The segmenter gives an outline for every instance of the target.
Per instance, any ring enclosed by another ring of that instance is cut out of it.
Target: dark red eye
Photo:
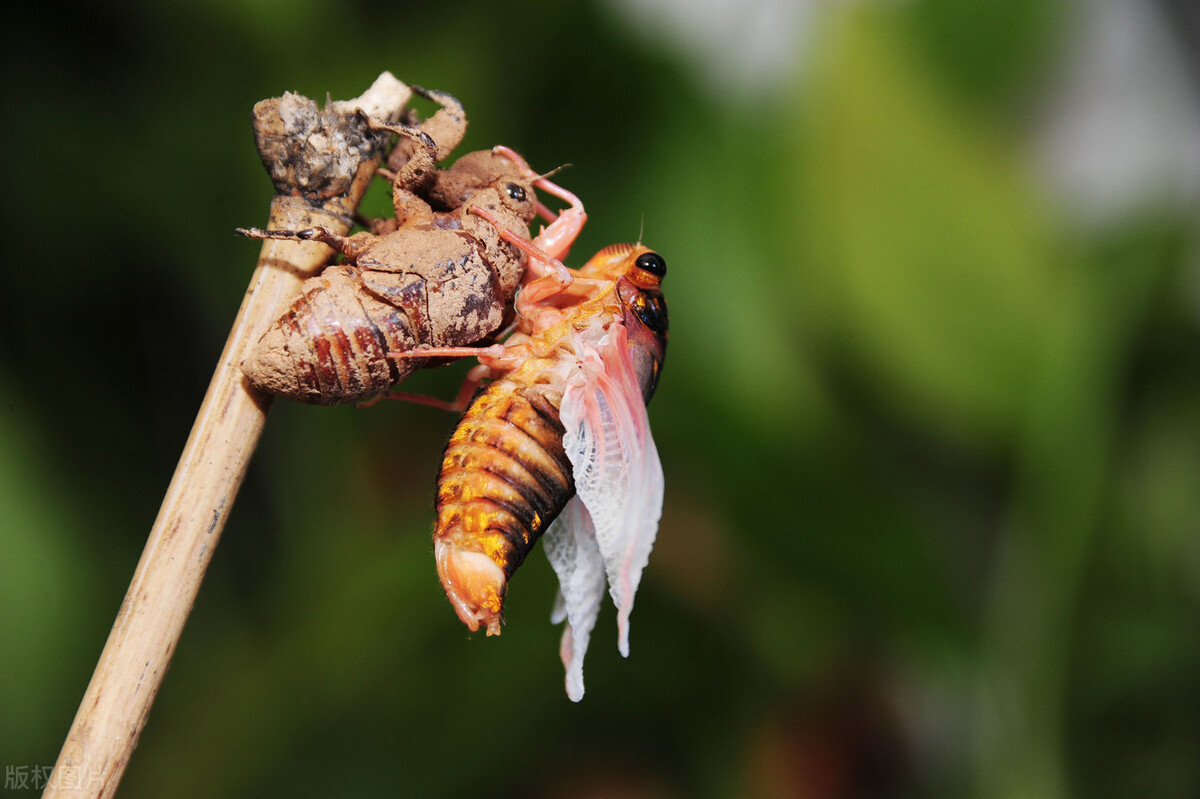
[[[660,278],[666,275],[666,262],[659,254],[652,252],[648,252],[641,255],[636,261],[635,266]]]

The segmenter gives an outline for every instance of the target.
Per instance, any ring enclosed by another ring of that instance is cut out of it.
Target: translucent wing
[[[543,535],[543,548],[560,581],[560,590],[551,622],[567,621],[559,651],[566,671],[566,690],[570,699],[577,702],[582,698],[584,691],[582,670],[584,657],[599,610],[605,587],[605,564],[596,541],[588,512],[578,497],[573,497]]]
[[[572,466],[577,496],[589,515],[593,536],[603,562],[611,596],[618,610],[618,648],[623,656],[629,656],[628,625],[635,594],[655,538],[661,513],[664,483],[662,469],[650,430],[641,388],[633,362],[624,326],[618,322],[611,325],[607,334],[595,348],[587,348],[577,373],[568,382],[561,408],[561,418],[565,428],[564,447]]]

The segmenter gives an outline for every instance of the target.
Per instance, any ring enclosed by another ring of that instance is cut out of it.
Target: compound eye
[[[505,187],[508,196],[515,201],[520,202],[526,201],[527,195],[524,189],[519,185],[508,183]]]
[[[648,252],[641,255],[636,261],[635,266],[660,278],[666,275],[666,262],[659,254],[652,252]]]
[[[668,315],[665,301],[661,296],[639,293],[632,302],[632,306],[639,319],[651,330],[659,334],[666,334],[668,327]]]

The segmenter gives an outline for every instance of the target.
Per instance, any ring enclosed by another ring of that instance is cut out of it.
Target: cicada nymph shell
[[[528,239],[528,225],[539,212],[548,217],[556,237],[581,227],[585,218],[579,199],[533,172],[521,158],[507,148],[469,153],[444,170],[435,166],[460,142],[466,123],[460,104],[447,94],[424,92],[444,107],[420,128],[377,125],[402,135],[410,145],[408,158],[388,162],[398,167],[392,184],[395,218],[374,223],[371,231],[343,237],[318,228],[295,232],[251,230],[240,232],[258,238],[299,238],[326,242],[346,259],[302,283],[298,296],[265,333],[241,366],[253,385],[269,393],[309,403],[328,404],[363,401],[380,395],[420,366],[420,361],[399,361],[387,355],[421,346],[461,346],[485,340],[500,329],[526,267],[527,255],[471,210],[480,208],[523,239]],[[556,218],[536,200],[535,187],[571,201],[573,207]],[[426,130],[436,131],[443,141],[435,141]]]

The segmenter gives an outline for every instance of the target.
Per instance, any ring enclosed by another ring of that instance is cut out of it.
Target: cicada
[[[255,346],[241,367],[254,386],[269,393],[319,405],[371,400],[410,374],[420,364],[388,358],[388,353],[424,345],[451,346],[472,344],[485,340],[504,325],[508,308],[525,272],[526,255],[499,236],[497,228],[467,210],[476,207],[500,220],[507,231],[521,231],[528,240],[528,225],[539,213],[551,223],[543,234],[549,240],[572,239],[587,218],[577,197],[534,172],[520,156],[506,146],[464,155],[446,170],[436,166],[461,140],[466,124],[460,103],[448,94],[421,91],[444,107],[420,128],[373,123],[374,128],[399,133],[411,146],[405,159],[391,159],[395,218],[372,224],[372,231],[345,237],[319,227],[298,231],[238,230],[249,237],[320,240],[347,258],[302,283],[298,296]],[[537,200],[535,187],[567,201],[571,208],[556,216]]]
[[[477,356],[480,362],[468,379],[493,381],[472,400],[446,447],[438,480],[435,555],[440,579],[457,615],[473,631],[484,626],[488,635],[499,634],[508,582],[540,536],[561,585],[553,619],[566,622],[561,648],[568,696],[576,702],[583,696],[582,663],[606,585],[618,612],[618,650],[628,656],[629,617],[637,588],[656,535],[663,499],[663,474],[648,422],[646,404],[656,389],[668,340],[668,312],[660,286],[667,267],[661,255],[640,244],[617,244],[601,250],[578,270],[567,269],[556,256],[507,233],[505,237],[530,253],[530,269],[515,303],[520,327],[503,343],[484,348],[439,348],[395,355],[402,360],[416,355]]]

